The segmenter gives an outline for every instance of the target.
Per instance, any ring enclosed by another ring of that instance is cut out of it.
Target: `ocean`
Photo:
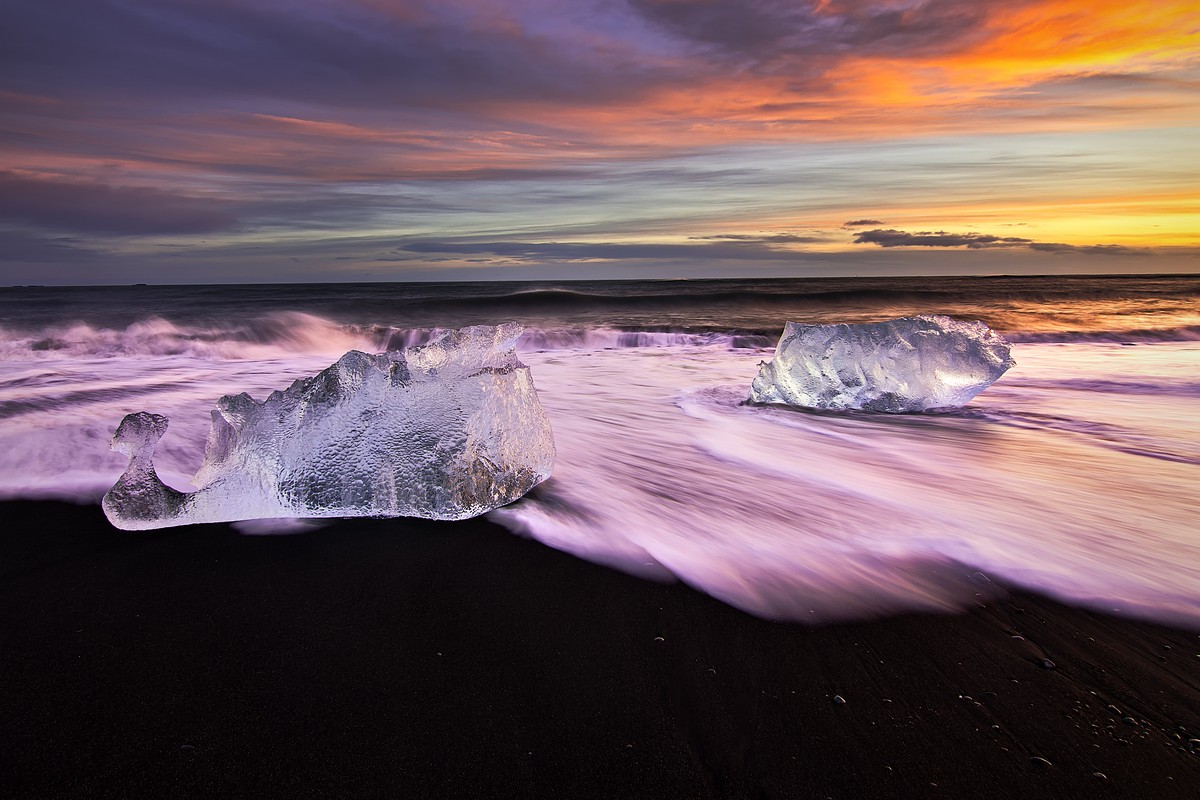
[[[558,456],[554,476],[525,498],[488,516],[510,530],[581,557],[653,580],[681,580],[740,609],[768,618],[817,622],[862,618],[908,610],[956,611],[987,596],[992,581],[1026,588],[1098,610],[1200,626],[1200,276],[1023,277],[97,287],[0,289],[0,498],[53,498],[94,504],[121,473],[125,461],[107,446],[122,416],[142,410],[165,414],[172,422],[154,457],[163,480],[184,490],[200,464],[211,410],[219,396],[247,391],[257,399],[327,366],[347,350],[381,351],[422,343],[437,329],[515,321],[526,327],[520,347],[554,427]],[[961,411],[906,416],[816,413],[741,405],[761,361],[769,359],[784,322],[872,322],[917,313],[983,320],[1014,343],[1015,367]],[[316,523],[241,525],[245,533],[322,535]]]

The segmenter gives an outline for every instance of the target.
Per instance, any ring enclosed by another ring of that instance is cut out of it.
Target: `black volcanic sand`
[[[685,587],[644,582],[523,540],[485,522],[352,521],[298,536],[248,537],[217,524],[141,534],[113,531],[96,508],[50,503],[5,503],[0,541],[0,795],[19,798],[173,797],[870,798],[1200,798],[1200,639],[1197,634],[1072,608],[1019,592],[955,616],[918,615],[816,628],[760,621]]]

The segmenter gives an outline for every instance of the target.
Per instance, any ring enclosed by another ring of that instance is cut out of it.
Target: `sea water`
[[[1108,611],[1200,626],[1200,277],[1060,277],[496,284],[365,284],[325,286],[18,288],[0,290],[0,496],[97,500],[119,475],[125,462],[107,446],[123,414],[145,410],[167,415],[172,423],[155,456],[163,480],[185,491],[200,462],[211,409],[222,394],[246,391],[258,399],[326,366],[350,348],[373,352],[425,342],[435,329],[513,320],[527,326],[520,345],[554,429],[558,455],[554,476],[525,499],[490,514],[495,522],[578,556],[656,580],[680,580],[759,616],[816,622],[918,609],[957,610],[985,595],[988,577]],[[907,416],[809,412],[743,405],[750,383],[786,322],[874,322],[917,312],[984,320],[1014,341],[1015,367],[961,411]]]

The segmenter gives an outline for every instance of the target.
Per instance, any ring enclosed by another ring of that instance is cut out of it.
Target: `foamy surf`
[[[652,303],[621,306],[613,293],[595,309],[584,291],[537,296],[519,346],[554,428],[559,460],[553,478],[524,500],[491,514],[498,523],[566,551],[649,578],[685,581],[735,606],[769,617],[816,621],[884,614],[903,609],[957,609],[976,600],[972,571],[1102,610],[1200,624],[1200,548],[1193,521],[1200,516],[1200,427],[1196,421],[1200,347],[1187,334],[1196,315],[1193,293],[1147,299],[1088,290],[1077,307],[1057,294],[1052,301],[1006,299],[1003,314],[1037,323],[1008,331],[1018,364],[959,413],[882,419],[864,414],[817,414],[740,405],[786,318],[780,311],[769,335],[761,322],[795,300],[765,303],[757,290],[736,300],[761,304],[727,314],[716,288],[687,301],[688,324],[661,309],[670,298],[655,286]],[[488,308],[483,287],[420,289],[441,298],[426,312],[389,315],[409,290],[350,287],[330,291],[319,303],[375,309],[354,315],[281,307],[302,304],[299,288],[242,296],[205,289],[208,305],[194,310],[185,290],[135,295],[162,313],[114,312],[107,302],[66,310],[9,303],[0,350],[0,498],[54,497],[94,503],[122,472],[124,459],[108,450],[114,427],[126,413],[152,408],[172,422],[154,457],[163,480],[184,491],[197,469],[215,400],[226,393],[246,391],[256,398],[324,368],[348,348],[372,352],[423,343],[438,330],[467,322],[446,311],[465,292],[473,314]],[[810,319],[861,318],[883,319],[901,294],[803,301],[817,308]],[[1154,334],[1135,346],[1126,340],[1152,310],[1168,308]],[[985,303],[962,296],[942,309],[964,316]]]
[[[914,609],[956,609],[973,600],[977,586],[947,577],[981,570],[1018,585],[1109,611],[1200,621],[1200,544],[1194,537],[1196,463],[1157,457],[1162,452],[1194,452],[1200,444],[1186,399],[1164,395],[1114,415],[1111,399],[1074,390],[1023,392],[1024,380],[1045,386],[1087,355],[1076,347],[1028,346],[1009,386],[1003,380],[960,413],[898,418],[859,414],[819,414],[743,406],[745,375],[754,373],[755,357],[711,350],[639,354],[596,352],[575,360],[551,355],[531,361],[560,446],[555,478],[532,496],[491,514],[501,524],[578,555],[646,576],[672,575],[747,611],[784,620],[828,620]],[[1200,369],[1200,350],[1174,345],[1172,354],[1158,354],[1178,371]],[[1053,413],[1080,421],[1076,428],[1012,423],[1011,412],[1030,420]],[[1138,359],[1119,349],[1095,360],[1122,374]],[[1112,431],[1141,436],[1141,449],[1113,445]]]

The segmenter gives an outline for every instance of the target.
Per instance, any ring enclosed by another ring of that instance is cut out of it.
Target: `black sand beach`
[[[0,539],[0,795],[13,798],[272,797],[850,798],[893,797],[1195,798],[1200,792],[1200,638],[1197,633],[1099,614],[1014,591],[960,615],[905,615],[883,620],[813,628],[756,619],[685,587],[640,581],[514,536],[486,522],[353,521],[297,536],[248,537],[219,524],[137,535],[112,530],[98,508],[45,502],[3,503],[4,532]]]

